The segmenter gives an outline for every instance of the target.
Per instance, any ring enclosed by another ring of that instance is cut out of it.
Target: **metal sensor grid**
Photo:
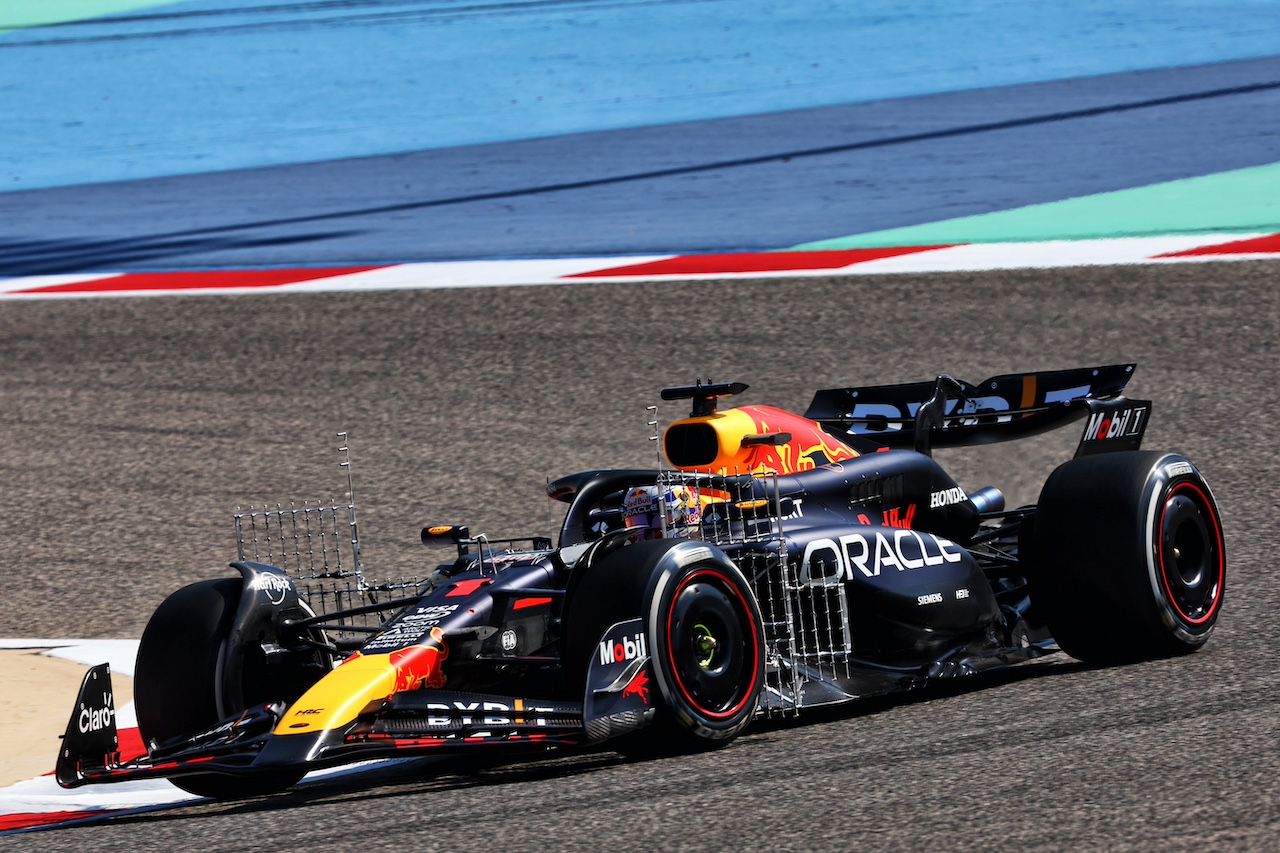
[[[783,534],[783,504],[776,472],[697,472],[663,469],[658,478],[660,501],[671,486],[686,486],[709,498],[696,536],[727,551],[751,584],[761,609],[765,639],[766,687],[759,712],[765,716],[797,714],[804,683],[820,672],[833,672],[837,661],[845,661],[849,652],[843,600],[833,605],[826,590],[816,591],[799,583],[788,560]],[[812,613],[797,634],[796,613]],[[674,535],[693,536],[694,530],[677,528]],[[666,518],[665,505],[660,516]]]
[[[234,515],[238,558],[276,566],[292,578],[302,600],[319,616],[328,617],[321,627],[333,638],[347,640],[358,639],[376,631],[393,612],[394,607],[379,608],[375,605],[415,594],[424,581],[416,576],[377,580],[365,577],[361,560],[355,509],[351,504],[327,503],[316,501],[249,508]],[[370,607],[370,612],[346,613],[342,611]]]

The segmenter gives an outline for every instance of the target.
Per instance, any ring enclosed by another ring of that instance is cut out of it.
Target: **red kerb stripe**
[[[813,251],[718,254],[681,256],[669,259],[575,274],[565,278],[578,278],[651,275],[675,275],[789,271],[804,270],[837,269],[860,263],[945,248],[950,246],[915,246],[857,249],[829,251]]]
[[[29,813],[0,814],[0,832],[66,822],[94,816],[101,816],[110,812],[99,811],[73,811]]]
[[[1169,258],[1245,254],[1271,254],[1280,253],[1280,233],[1262,237],[1202,247],[1183,251],[1157,255],[1156,258]]]
[[[128,761],[146,754],[147,750],[138,728],[132,727],[118,730],[118,749],[122,761]]]
[[[20,293],[83,293],[133,291],[271,287],[356,273],[382,268],[370,267],[299,269],[234,270],[134,273],[94,280],[33,288]]]

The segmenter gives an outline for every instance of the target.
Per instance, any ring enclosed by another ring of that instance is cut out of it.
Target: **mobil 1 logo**
[[[1120,398],[1110,401],[1091,400],[1082,436],[1076,452],[1077,458],[1101,453],[1136,450],[1140,448],[1152,406],[1151,402]]]

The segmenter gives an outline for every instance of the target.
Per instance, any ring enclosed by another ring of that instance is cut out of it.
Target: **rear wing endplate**
[[[1150,402],[1128,400],[1120,395],[1136,367],[1134,363],[995,376],[975,385],[942,374],[930,382],[819,390],[805,415],[838,437],[856,436],[889,447],[910,447],[927,454],[934,447],[971,446],[1010,440],[1045,432],[1090,415],[1088,426],[1077,455],[1128,448],[1140,441],[1150,410]],[[1097,430],[1105,419],[1109,434],[1115,418],[1129,411],[1125,435],[1100,440]]]
[[[1150,415],[1152,405],[1150,401],[1131,400],[1122,396],[1109,400],[1087,400],[1089,415],[1075,457],[1079,457],[1108,452],[1139,450]]]

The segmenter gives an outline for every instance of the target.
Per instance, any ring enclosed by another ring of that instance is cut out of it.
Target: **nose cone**
[[[314,685],[290,707],[274,731],[275,735],[296,735],[347,727],[373,701],[386,698],[398,692],[417,689],[442,687],[446,681],[440,665],[448,655],[442,631],[435,627],[426,641],[384,654],[365,655],[357,653]]]

